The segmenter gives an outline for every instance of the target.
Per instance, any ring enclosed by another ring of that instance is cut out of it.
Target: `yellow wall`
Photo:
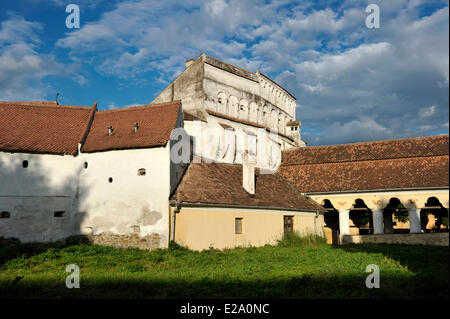
[[[231,248],[238,246],[262,246],[266,244],[276,244],[278,239],[283,236],[284,228],[284,222],[283,215],[289,215],[294,216],[294,230],[302,234],[310,233],[314,233],[314,225],[315,213],[301,213],[291,212],[238,209],[216,208],[181,208],[180,212],[176,215],[175,240],[178,244],[183,245],[195,250],[207,249],[211,247],[220,249]],[[235,218],[243,218],[242,227],[242,234],[235,234]],[[316,227],[319,235],[323,235],[323,216],[319,215],[316,222]]]
[[[323,204],[324,200],[329,199],[336,210],[345,209],[350,210],[353,206],[357,198],[358,199],[362,199],[367,206],[371,209],[383,209],[388,205],[390,198],[398,198],[403,205],[407,208],[414,206],[419,209],[424,208],[425,204],[430,197],[436,197],[444,207],[449,208],[449,189],[441,189],[439,190],[404,191],[377,192],[375,191],[371,193],[353,193],[331,194],[309,194],[308,196],[319,204]]]

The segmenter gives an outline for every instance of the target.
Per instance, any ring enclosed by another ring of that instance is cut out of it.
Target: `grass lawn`
[[[134,249],[120,249],[98,246],[55,244],[50,245],[34,244],[0,248],[0,298],[449,298],[449,247],[382,245],[362,245],[332,246],[321,243],[285,243],[278,246],[239,248],[224,251],[212,250],[197,252],[174,246],[169,249],[149,251]],[[67,289],[65,285],[66,274],[65,269],[68,264],[76,264],[81,268],[80,289]],[[366,267],[371,263],[380,267],[380,289],[369,289],[365,287]]]

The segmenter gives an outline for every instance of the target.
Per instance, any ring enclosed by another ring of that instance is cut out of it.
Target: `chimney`
[[[196,60],[192,58],[189,59],[185,61],[185,65],[186,69]]]
[[[112,126],[109,126],[108,129],[108,135],[111,136],[114,130]]]
[[[250,160],[250,157],[247,150],[243,155],[243,187],[245,191],[251,195],[255,195],[255,164],[254,162]]]
[[[136,121],[134,124],[134,133],[138,133],[137,132],[139,128],[139,125]]]

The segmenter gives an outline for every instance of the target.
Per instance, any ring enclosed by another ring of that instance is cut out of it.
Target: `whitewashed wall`
[[[162,148],[135,150],[123,150],[83,154],[79,156],[82,162],[86,162],[89,166],[80,172],[79,208],[75,217],[80,226],[79,233],[98,235],[102,233],[127,234],[138,232],[140,236],[150,235],[157,232],[163,239],[162,246],[166,246],[168,237],[168,200],[170,189],[170,169],[169,146]],[[138,169],[145,169],[145,176],[138,176]]]
[[[47,155],[0,152],[0,211],[10,212],[10,218],[0,218],[0,236],[19,238],[23,242],[36,241],[42,242],[58,240],[72,234],[75,226],[72,212],[77,209],[76,192],[77,194],[78,177],[81,167],[80,159],[69,155],[62,156],[58,155]],[[63,218],[54,218],[55,211],[65,211]],[[22,162],[28,160],[28,168],[22,168]]]
[[[82,153],[76,157],[72,156],[48,155],[0,152],[0,212],[10,212],[10,218],[0,218],[0,236],[7,238],[15,237],[24,242],[44,242],[60,240],[72,235],[83,234],[97,235],[107,233],[122,235],[127,234],[137,234],[141,237],[157,233],[161,239],[159,243],[160,247],[166,247],[168,243],[169,220],[168,201],[170,190],[174,188],[184,169],[181,165],[171,165],[169,142],[166,147],[146,149],[113,151],[93,153]],[[64,211],[63,217],[53,217],[56,211]],[[138,169],[146,169],[145,177],[138,175]],[[28,160],[28,168],[22,168],[22,160]]]

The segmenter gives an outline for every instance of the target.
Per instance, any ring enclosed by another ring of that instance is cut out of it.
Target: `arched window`
[[[242,119],[247,120],[248,118],[248,102],[246,100],[242,99],[241,98],[239,105],[239,118]]]
[[[217,111],[221,113],[226,114],[227,112],[227,96],[225,93],[221,92],[218,93]]]

